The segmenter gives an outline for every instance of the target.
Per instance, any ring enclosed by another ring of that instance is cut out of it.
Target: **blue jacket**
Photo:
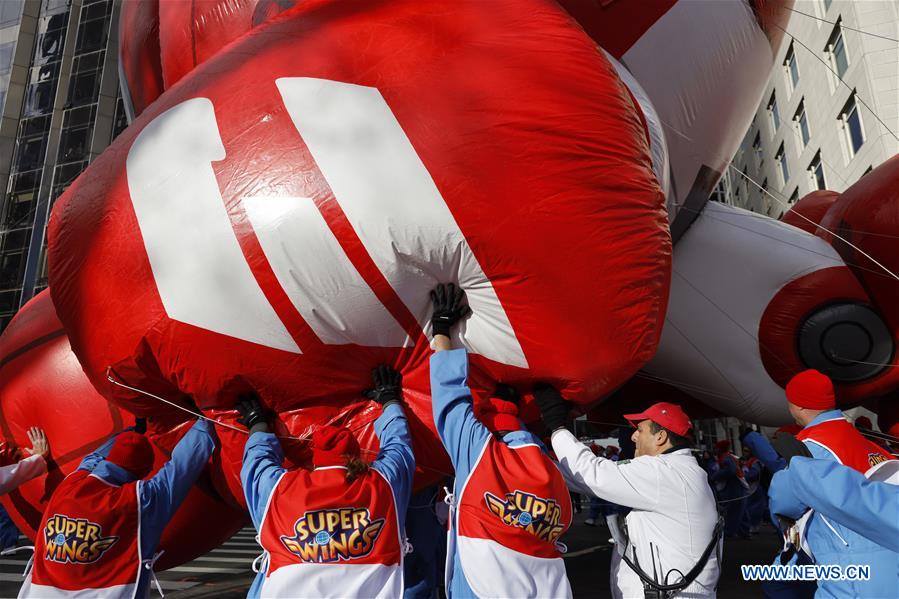
[[[170,460],[152,477],[138,482],[140,521],[139,540],[141,553],[145,560],[153,558],[164,529],[204,468],[215,447],[214,427],[209,421],[201,419],[196,421],[192,427],[182,438],[173,449]],[[114,442],[115,436],[83,459],[77,470],[88,471],[110,484],[119,486],[135,481],[134,476],[128,471],[106,460]],[[135,597],[146,597],[150,589],[150,571],[142,567]]]
[[[776,452],[768,439],[756,431],[751,431],[744,436],[742,440],[743,444],[749,447],[753,453],[765,467],[772,473],[777,472],[786,467],[786,460]]]
[[[852,598],[861,597],[881,598],[886,597],[899,597],[899,564],[896,553],[875,542],[868,537],[830,517],[824,512],[816,511],[807,524],[805,534],[816,564],[827,565],[838,565],[844,568],[849,565],[871,565],[871,581],[845,581],[819,580],[816,597]],[[786,474],[786,480],[794,481],[805,480],[807,485],[814,484],[818,486],[817,494],[831,497],[831,501],[845,501],[847,510],[855,510],[854,506],[863,504],[858,485],[852,484],[852,479],[833,477],[833,485],[805,478],[810,470],[800,465],[799,474]],[[772,514],[782,514],[789,517],[801,515],[802,511],[798,511],[798,498],[805,496],[795,492],[789,484],[776,484],[769,487],[769,508]],[[807,446],[815,459],[836,465],[833,454],[817,444],[806,442]],[[842,417],[840,410],[832,410],[821,414],[807,426],[813,426],[825,420]],[[790,462],[790,466],[784,473],[791,471],[794,463],[801,464],[811,460],[796,457]],[[778,473],[776,477],[784,481],[784,476]],[[858,479],[865,478],[859,473]]]
[[[740,483],[740,479],[737,473],[738,464],[736,458],[724,460],[718,464],[719,466],[718,470],[709,475],[709,479],[712,486],[718,499],[723,500],[735,499],[747,494],[746,488]]]
[[[794,519],[811,508],[899,555],[899,485],[869,480],[855,470],[831,461],[797,457],[791,460],[789,468],[778,473],[773,478],[770,486],[776,490],[778,512]]]
[[[439,435],[455,469],[454,496],[458,497],[485,445],[492,436],[490,430],[476,418],[473,411],[471,392],[467,384],[468,366],[467,352],[463,349],[440,351],[432,355],[430,361],[430,371],[434,421]],[[451,545],[457,549],[452,556],[452,576],[447,582],[447,595],[452,599],[476,597],[464,576],[458,554],[455,528],[450,525]],[[502,440],[511,447],[532,444],[539,445],[545,454],[546,449],[538,437],[525,430],[509,432]]]
[[[393,403],[386,406],[374,424],[380,443],[380,452],[371,466],[383,475],[392,488],[401,525],[403,525],[410,498],[415,465],[407,419],[401,405]],[[257,532],[261,529],[262,521],[270,498],[278,481],[286,469],[281,466],[284,456],[279,441],[273,433],[256,432],[249,437],[244,450],[241,479],[250,515]],[[248,598],[259,597],[266,572],[262,570],[257,575],[248,593]]]

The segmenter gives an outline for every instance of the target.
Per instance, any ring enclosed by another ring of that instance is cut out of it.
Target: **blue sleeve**
[[[756,457],[760,460],[769,471],[776,472],[786,467],[786,460],[775,451],[769,440],[757,431],[753,431],[746,434],[743,439],[743,444],[748,446]]]
[[[273,433],[256,432],[250,436],[245,446],[241,471],[240,475],[245,497],[252,521],[257,530],[260,530],[261,522],[270,497],[278,481],[286,470],[281,465],[284,458],[283,451],[277,438]]]
[[[435,352],[430,358],[430,372],[433,414],[436,428],[454,467],[457,480],[465,480],[473,465],[491,434],[487,428],[474,417],[471,393],[467,383],[468,359],[464,349]]]
[[[786,468],[775,473],[770,484],[768,492],[769,502],[769,511],[774,522],[778,524],[778,516],[785,516],[793,520],[798,520],[810,507],[804,503],[796,493],[796,489],[792,483],[791,468]]]
[[[151,478],[140,483],[139,492],[141,507],[141,540],[142,548],[155,548],[164,528],[184,499],[205,466],[215,448],[214,425],[205,419],[199,419],[194,424],[176,445],[168,462]]]
[[[114,435],[95,450],[83,458],[77,470],[85,470],[89,472],[92,472],[96,466],[106,458],[116,438],[117,434]]]
[[[791,487],[794,495],[811,508],[842,525],[894,552],[899,552],[899,486],[866,479],[861,473],[832,461],[795,457],[786,471],[786,476],[777,484]]]
[[[415,467],[415,462],[411,442],[411,437],[403,407],[397,403],[392,403],[384,407],[383,412],[375,422],[375,432],[380,442],[380,451],[373,465],[386,479],[392,488],[401,522],[405,521],[405,516],[410,498]]]

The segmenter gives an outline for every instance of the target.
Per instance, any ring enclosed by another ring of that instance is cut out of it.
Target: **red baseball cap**
[[[666,402],[660,402],[651,406],[641,413],[633,414],[625,414],[624,417],[627,421],[636,426],[641,421],[646,420],[650,420],[663,427],[681,436],[686,436],[688,432],[692,427],[691,421],[680,405]]]

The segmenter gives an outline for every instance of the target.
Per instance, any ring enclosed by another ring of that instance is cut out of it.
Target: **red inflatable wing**
[[[44,291],[23,307],[0,337],[0,429],[4,442],[22,447],[30,447],[25,431],[34,425],[44,429],[50,442],[52,460],[47,474],[32,480],[2,498],[3,503],[18,528],[33,540],[44,508],[53,491],[65,475],[75,470],[84,456],[133,421],[133,416],[110,404],[94,390],[69,346],[68,340],[56,316],[49,292]],[[165,551],[156,569],[164,569],[189,561],[222,543],[247,521],[244,513],[227,505],[213,490],[208,477],[203,477],[191,491],[164,532],[160,546]],[[164,446],[157,437],[153,439],[157,455],[156,469],[166,461],[172,446],[186,429],[183,425],[165,438],[172,443]]]

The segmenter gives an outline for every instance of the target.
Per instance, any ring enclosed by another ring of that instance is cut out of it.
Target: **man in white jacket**
[[[640,599],[645,597],[714,598],[718,581],[720,552],[718,514],[714,497],[705,473],[691,453],[687,436],[692,423],[679,405],[668,403],[657,403],[641,413],[624,415],[637,429],[631,438],[637,446],[634,460],[613,461],[596,455],[565,428],[570,408],[556,390],[548,385],[537,385],[534,392],[545,423],[551,432],[552,446],[568,483],[607,501],[632,508],[621,529],[612,531],[616,546],[612,553],[611,582],[613,598]]]
[[[0,466],[0,495],[4,495],[14,490],[22,484],[45,473],[47,469],[46,458],[49,454],[49,445],[45,433],[37,427],[32,427],[27,431],[27,435],[32,445],[30,449],[25,449],[29,456],[18,461],[18,450],[8,450],[4,452],[16,463]]]

